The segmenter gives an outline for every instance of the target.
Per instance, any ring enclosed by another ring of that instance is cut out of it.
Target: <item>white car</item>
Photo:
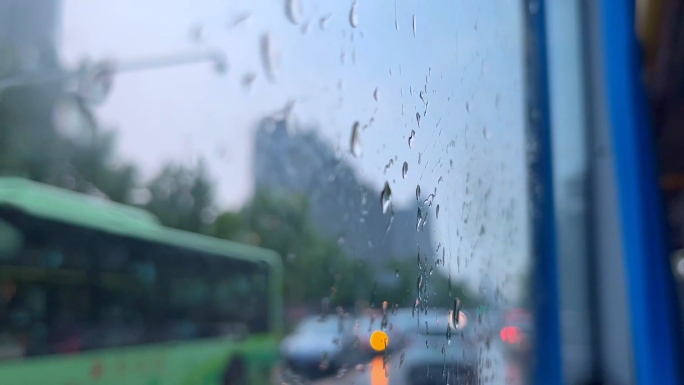
[[[317,316],[308,317],[301,321],[292,333],[281,342],[281,354],[284,360],[285,366],[297,374],[312,378],[327,374],[333,373],[350,361],[354,354],[353,349],[352,320],[348,317],[340,317],[335,315],[324,318]]]

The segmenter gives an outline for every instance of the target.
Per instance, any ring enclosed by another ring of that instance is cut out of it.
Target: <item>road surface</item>
[[[311,382],[311,385],[410,385],[408,381],[408,369],[412,366],[411,355],[406,353],[404,363],[399,362],[402,353],[398,352],[389,356],[387,364],[383,366],[383,356],[377,357],[365,364],[358,365],[345,371],[341,371],[338,375],[329,377]],[[477,349],[481,352],[479,356],[480,384],[503,385],[524,385],[522,368],[512,362],[507,362],[503,354],[503,350],[501,344],[492,344],[489,349]],[[292,385],[308,383],[297,379],[279,378],[276,383]],[[438,384],[446,384],[447,380],[441,372],[430,374]],[[448,382],[454,385],[453,379]],[[419,349],[422,347],[415,347],[412,349]]]

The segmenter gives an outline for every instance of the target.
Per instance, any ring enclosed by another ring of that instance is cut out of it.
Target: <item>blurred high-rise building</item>
[[[264,119],[256,132],[254,168],[256,189],[263,188],[293,194],[302,194],[308,197],[313,221],[324,235],[336,238],[349,255],[363,260],[371,266],[379,266],[394,259],[415,258],[419,247],[422,254],[430,255],[434,248],[431,232],[431,222],[427,222],[420,232],[416,231],[417,207],[401,207],[394,205],[391,211],[383,214],[380,193],[382,185],[369,186],[360,181],[353,169],[342,157],[336,156],[334,149],[313,130],[291,133],[286,120]]]

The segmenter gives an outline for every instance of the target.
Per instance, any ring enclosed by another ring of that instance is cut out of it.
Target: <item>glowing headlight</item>
[[[456,322],[456,317],[454,317],[453,310],[449,312],[449,325],[452,329],[456,330],[460,330],[464,328],[467,324],[468,320],[466,315],[463,311],[459,311],[458,319]]]
[[[389,343],[388,335],[384,332],[378,330],[373,332],[370,338],[369,342],[371,347],[376,351],[381,352],[385,350]]]

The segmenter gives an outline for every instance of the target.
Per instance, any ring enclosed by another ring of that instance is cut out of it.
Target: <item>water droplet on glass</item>
[[[441,184],[443,182],[443,178],[441,175],[438,180],[438,184]]]
[[[262,65],[265,73],[270,82],[274,82],[276,78],[276,73],[280,63],[280,56],[279,52],[275,48],[271,37],[267,34],[262,35],[260,44],[261,56]]]
[[[405,350],[401,352],[399,366],[400,368],[403,364],[405,359]]]
[[[358,121],[353,124],[351,136],[350,141],[350,150],[354,157],[359,158],[362,153],[360,135],[360,125]]]
[[[420,165],[422,160],[422,153],[418,153],[418,158],[417,162],[419,166]]]
[[[242,84],[243,88],[245,91],[249,91],[257,76],[253,73],[248,73],[242,76]]]
[[[431,207],[433,203],[434,195],[435,194],[429,194],[427,198],[423,201],[423,205],[428,205],[426,206]]]
[[[402,178],[405,179],[407,175],[408,171],[408,163],[406,162],[404,162],[402,168]]]
[[[438,218],[439,218],[440,206],[441,205],[437,204],[435,212],[435,217]]]
[[[449,344],[451,343],[452,333],[451,327],[448,325],[447,324],[446,337],[447,343]]]
[[[321,30],[326,30],[328,26],[330,20],[332,16],[333,15],[328,15],[321,17],[319,20],[319,26]]]
[[[301,0],[286,0],[285,5],[285,9],[287,17],[290,21],[292,23],[296,25],[300,23],[303,11]]]
[[[483,128],[483,137],[487,140],[491,139],[492,136],[489,130],[485,125]]]
[[[394,218],[394,214],[390,209],[390,218],[385,230],[385,236],[388,234],[391,229],[392,223],[393,225]],[[369,240],[369,244],[370,246],[370,242]]]
[[[416,200],[419,201],[420,199],[421,194],[421,190],[420,185],[417,185],[416,190]]]
[[[378,88],[375,88],[373,95],[374,99],[376,102],[379,101],[379,92]]]
[[[397,269],[399,268],[395,269],[395,277],[399,277],[399,269]]]
[[[470,112],[470,107],[469,102],[466,102],[465,107],[467,112]]]
[[[422,227],[423,223],[423,213],[420,207],[418,207],[417,212],[417,218],[416,227],[416,231],[420,231]]]
[[[358,27],[358,26],[357,3],[355,1],[352,5],[350,12],[349,18],[350,26],[354,28]]]
[[[411,133],[408,139],[408,142],[409,148],[412,148],[414,140],[415,140],[415,131],[413,130],[411,130]]]
[[[191,28],[189,35],[190,40],[194,43],[200,43],[202,39],[202,35],[203,29],[202,25],[195,25],[195,26]]]
[[[345,243],[345,239],[344,235],[340,235],[337,240],[338,245],[343,245]]]
[[[425,321],[425,331],[426,335],[429,335],[428,321]]]
[[[421,117],[419,112],[416,112],[416,119],[418,127],[420,128],[420,123]]]
[[[381,201],[383,215],[387,213],[391,207],[392,192],[388,182],[385,182],[384,188],[383,189],[381,193]]]
[[[429,349],[429,341],[426,339],[425,344],[427,349],[428,347]]]
[[[423,290],[424,286],[424,281],[422,273],[419,277],[418,277],[416,286],[417,290],[417,295],[420,296]]]
[[[321,362],[319,366],[319,370],[324,371],[326,371],[329,367],[329,356],[327,352],[325,352],[322,357]]]
[[[413,35],[414,39],[416,37],[416,33],[417,25],[416,17],[417,16],[413,15],[413,22],[412,20],[413,26]]]
[[[234,28],[244,23],[251,18],[251,13],[247,12],[247,13],[242,14],[235,17],[232,22],[232,27]]]
[[[458,327],[460,318],[461,305],[461,301],[458,297],[454,299],[453,304],[453,309],[451,314],[452,320],[453,326],[454,324],[457,328]]]

